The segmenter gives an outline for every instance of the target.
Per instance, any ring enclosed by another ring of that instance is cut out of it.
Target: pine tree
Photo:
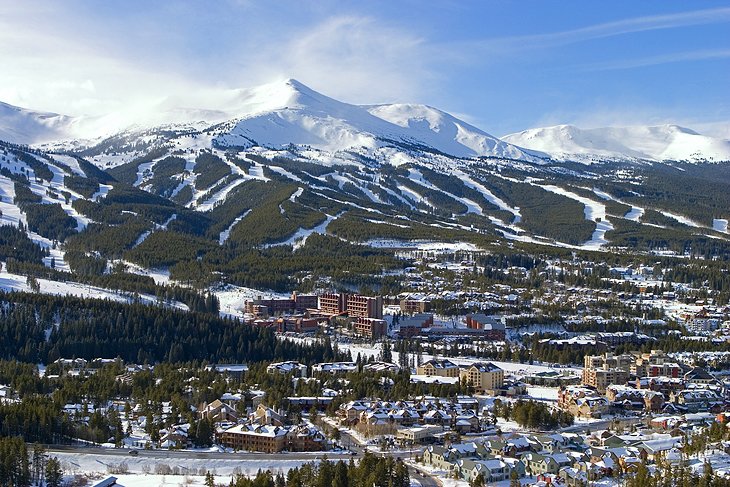
[[[208,487],[214,487],[215,485],[215,480],[213,474],[209,471],[207,471],[205,475],[205,486]]]
[[[63,473],[60,462],[56,457],[52,457],[47,461],[45,470],[46,482],[47,487],[60,487],[63,477]]]

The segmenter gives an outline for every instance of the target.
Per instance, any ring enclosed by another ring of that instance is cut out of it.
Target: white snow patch
[[[442,242],[423,240],[408,240],[410,241],[395,239],[372,239],[362,243],[375,248],[389,248],[404,249],[421,250],[430,252],[445,253],[449,253],[459,251],[478,251],[479,249],[476,245],[466,242]]]
[[[721,219],[715,218],[717,219],[713,219],[713,230],[724,233],[728,233],[728,219]]]
[[[91,197],[92,201],[98,202],[99,200],[104,198],[106,197],[108,193],[113,187],[112,185],[99,183],[99,188]]]
[[[597,249],[609,242],[605,238],[606,232],[614,228],[610,221],[606,217],[606,209],[604,204],[594,201],[590,199],[576,194],[554,185],[544,185],[536,184],[537,186],[549,191],[569,198],[584,204],[584,215],[585,219],[596,223],[596,228],[590,240],[584,243],[582,246],[588,249]]]
[[[704,226],[694,221],[687,217],[671,212],[663,210],[656,210],[665,216],[675,220],[685,225],[697,228],[704,228]]]
[[[116,290],[112,290],[75,282],[61,282],[38,278],[37,281],[40,287],[40,293],[47,294],[65,296],[72,296],[101,299],[107,299],[120,302],[133,302],[135,299],[132,294]],[[5,268],[0,274],[0,289],[7,291],[17,291],[30,292],[32,291],[28,285],[26,276],[8,273]],[[158,299],[156,296],[147,294],[138,294],[140,301],[146,304],[158,304]],[[172,306],[179,309],[188,310],[187,305],[177,302],[173,302]]]
[[[230,233],[235,225],[245,218],[245,217],[253,210],[249,209],[233,221],[226,230],[222,231],[219,236],[219,245],[223,245],[230,235]]]
[[[484,186],[473,179],[463,171],[456,171],[455,173],[462,181],[465,185],[481,193],[487,201],[496,206],[501,210],[507,211],[513,214],[514,216],[513,224],[519,222],[521,218],[519,208],[514,208],[510,206],[503,200],[499,198]]]
[[[267,245],[264,247],[270,247],[286,245],[292,245],[294,250],[296,250],[305,245],[306,241],[310,235],[316,233],[324,235],[327,227],[331,222],[339,216],[326,215],[325,221],[311,229],[300,228],[289,238],[285,241]]]

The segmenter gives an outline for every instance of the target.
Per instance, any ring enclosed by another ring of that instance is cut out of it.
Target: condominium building
[[[625,385],[629,379],[629,374],[627,371],[619,369],[605,369],[585,368],[583,372],[583,384],[594,387],[599,391],[603,393],[609,385]]]
[[[370,318],[383,319],[383,300],[381,296],[373,297],[357,295],[348,295],[346,303],[346,312],[350,318]]]
[[[328,314],[337,315],[346,313],[351,318],[372,318],[383,319],[383,300],[382,296],[373,297],[354,294],[338,293],[330,293],[319,296],[319,307],[322,312]]]
[[[342,314],[347,310],[347,295],[338,293],[327,293],[319,296],[319,308],[324,313],[335,315]]]
[[[491,362],[489,363],[475,363],[468,367],[461,369],[459,374],[462,381],[466,380],[467,383],[474,387],[475,391],[482,393],[489,391],[495,391],[501,388],[504,383],[504,371]]]
[[[447,377],[459,377],[459,366],[448,360],[443,360],[433,359],[423,363],[423,364],[417,367],[417,374],[421,375]]]
[[[358,317],[354,324],[355,331],[358,335],[372,339],[377,339],[386,335],[388,328],[387,322],[381,319],[364,317]]]

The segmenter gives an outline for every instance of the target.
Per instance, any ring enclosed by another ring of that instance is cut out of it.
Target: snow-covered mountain
[[[289,79],[248,90],[240,90],[230,104],[237,109],[240,118],[229,132],[218,137],[215,141],[224,146],[248,146],[255,144],[275,148],[285,147],[290,144],[305,145],[332,152],[359,148],[374,149],[396,142],[429,148],[457,157],[489,156],[507,158],[535,160],[540,155],[505,142],[444,112],[424,105],[405,104],[361,106],[340,102],[315,91],[295,80]]]
[[[287,79],[251,88],[194,93],[187,99],[168,98],[148,106],[130,106],[127,111],[94,117],[72,117],[51,113],[37,112],[0,103],[0,140],[25,144],[41,144],[75,139],[71,146],[79,148],[96,144],[104,137],[116,135],[132,142],[137,133],[147,144],[149,131],[190,128],[202,130],[212,126],[213,144],[222,147],[283,149],[292,145],[332,153],[350,150],[381,159],[392,159],[392,148],[402,155],[415,152],[416,157],[431,152],[459,158],[492,157],[541,163],[548,158],[586,162],[614,160],[730,161],[730,141],[702,135],[677,125],[617,127],[582,129],[568,125],[532,129],[498,138],[445,112],[426,105],[410,104],[356,105],[336,100],[318,92],[293,79]]]
[[[560,125],[551,127],[535,128],[504,136],[502,140],[518,146],[546,153],[558,160],[578,160],[584,162],[612,159],[637,159],[655,161],[707,161],[711,162],[730,161],[730,141],[702,135],[689,129],[674,125],[614,127],[583,129],[570,125]]]
[[[37,112],[0,102],[0,139],[11,143],[30,144],[41,143],[69,138],[70,128],[74,121],[72,117],[51,113]]]

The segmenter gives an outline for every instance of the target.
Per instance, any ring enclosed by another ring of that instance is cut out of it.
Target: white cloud
[[[258,73],[258,83],[277,78],[293,77],[328,95],[355,103],[372,103],[382,101],[414,100],[421,96],[435,77],[433,66],[429,65],[428,47],[424,40],[395,27],[391,27],[367,17],[339,16],[328,19],[307,29],[294,30],[281,42],[268,44],[259,48],[253,57],[245,61],[244,70]]]
[[[33,109],[75,115],[99,115],[120,111],[139,113],[166,100],[202,103],[216,96],[214,92],[266,83],[276,79],[295,78],[328,95],[355,103],[414,100],[424,96],[435,77],[435,69],[429,65],[428,47],[422,39],[396,27],[387,25],[369,17],[337,16],[312,24],[275,30],[269,25],[250,24],[207,56],[185,59],[181,52],[186,50],[163,40],[151,47],[136,38],[133,28],[125,34],[116,26],[109,28],[109,35],[101,40],[66,19],[69,12],[57,11],[34,12],[32,19],[20,11],[0,20],[0,58],[4,61],[0,74],[0,100]],[[161,33],[151,34],[155,44]],[[176,40],[181,33],[171,32],[170,36]],[[26,26],[34,22],[32,31]]]
[[[676,28],[697,25],[703,25],[730,22],[730,8],[718,8],[690,11],[681,13],[636,17],[598,24],[570,30],[534,35],[515,36],[484,40],[475,42],[473,47],[494,51],[509,50],[507,51],[541,48],[546,48],[602,38],[655,30]]]

